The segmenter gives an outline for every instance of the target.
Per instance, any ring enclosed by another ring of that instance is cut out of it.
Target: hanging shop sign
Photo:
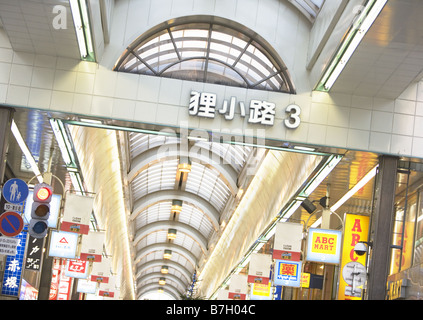
[[[110,275],[111,267],[111,259],[109,258],[103,258],[101,263],[93,263],[92,269],[91,271],[90,280],[95,282],[102,283],[108,283]]]
[[[76,259],[76,251],[78,243],[78,234],[68,232],[58,231],[51,231],[51,237],[49,249],[49,256],[53,257],[57,257],[71,259]]]
[[[255,124],[259,124],[273,126],[276,115],[276,104],[271,102],[260,100],[252,99],[249,104],[247,109],[244,102],[242,101],[237,102],[235,97],[231,97],[230,101],[226,100],[225,99],[220,109],[216,110],[217,106],[217,95],[213,93],[191,91],[191,94],[189,106],[189,115],[208,118],[215,118],[216,112],[221,115],[227,120],[233,120],[236,112],[243,118],[247,117],[247,110],[248,112],[248,123]],[[292,129],[299,127],[301,120],[301,108],[295,104],[290,104],[285,109],[285,113],[287,116],[283,122],[286,127]]]
[[[77,286],[77,292],[81,293],[94,294],[96,293],[97,288],[97,284],[94,282],[90,281],[87,279],[78,279]]]
[[[82,279],[86,279],[88,276],[88,263],[87,261],[79,260],[68,260],[67,263],[65,273],[66,276],[69,277]]]
[[[275,260],[275,267],[274,284],[279,286],[300,287],[301,283],[301,277],[302,261],[295,261]]]
[[[88,234],[89,230],[90,218],[92,211],[94,198],[90,197],[82,196],[74,194],[67,194],[65,203],[63,215],[60,227],[60,230],[64,231],[73,232],[81,234]]]
[[[307,244],[307,253],[306,260],[310,261],[333,264],[339,264],[340,260],[342,233],[341,231],[334,230],[320,229],[316,229],[310,228],[309,230]]]
[[[247,277],[247,275],[236,274],[231,277],[231,281],[229,287],[228,299],[239,300],[245,300],[248,288]]]
[[[354,262],[361,265],[364,269],[366,262],[366,255],[359,256],[355,253],[354,248],[359,241],[368,241],[368,234],[370,218],[369,216],[354,214],[347,214],[344,215],[344,230],[341,265],[341,274],[349,263]],[[360,278],[354,279],[354,291],[351,285],[347,283],[353,281],[353,279],[344,280],[344,277],[340,277],[338,293],[338,300],[359,300],[363,297],[355,295],[359,288],[363,289],[363,282],[361,285],[357,282]],[[351,293],[348,296],[345,292]]]
[[[110,277],[110,278],[108,283],[100,283],[99,286],[98,295],[104,297],[114,298],[116,293],[115,281],[115,277],[114,276]]]
[[[270,274],[270,270],[272,262],[272,257],[270,254],[266,254],[253,253],[251,256],[249,266],[248,277],[247,279],[248,283],[257,283],[267,285],[269,282]]]
[[[252,300],[272,300],[271,291],[271,284],[270,282],[267,284],[254,283],[251,285],[250,298]]]
[[[104,245],[105,233],[103,232],[90,232],[86,235],[82,235],[82,240],[80,254],[80,259],[93,262],[102,262],[103,243]]]
[[[276,224],[275,233],[273,253],[273,259],[287,260],[294,261],[300,261],[301,256],[301,252],[302,232],[303,228],[302,224],[294,223],[281,222]]]

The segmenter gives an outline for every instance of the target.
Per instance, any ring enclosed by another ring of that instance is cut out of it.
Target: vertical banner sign
[[[348,263],[353,262],[360,263],[364,267],[366,263],[366,255],[359,256],[355,254],[354,247],[360,241],[367,241],[368,239],[369,224],[370,218],[368,216],[353,214],[345,214],[344,219],[344,234],[340,274],[342,274],[344,269]],[[350,292],[352,291],[346,289],[350,286],[341,275],[339,282],[338,300],[361,300],[361,297],[354,297],[346,295],[345,291]]]
[[[229,297],[229,290],[227,289],[221,289],[218,291],[217,300],[230,300]]]
[[[11,296],[18,297],[20,284],[21,282],[23,265],[25,249],[27,236],[27,232],[22,232],[14,238],[16,238],[19,240],[16,255],[6,257],[6,261],[5,266],[1,294]]]
[[[111,265],[111,259],[109,258],[104,258],[101,263],[93,263],[90,279],[92,281],[100,283],[108,283],[110,275]]]
[[[266,285],[269,283],[270,274],[270,270],[272,262],[272,257],[270,254],[266,254],[252,253],[249,265],[248,277],[247,279],[248,283],[258,283]]]
[[[286,260],[296,261],[300,261],[301,256],[301,252],[302,232],[303,228],[302,224],[294,223],[280,223],[282,222],[276,224],[275,233],[273,253],[273,259]]]
[[[114,298],[115,296],[116,289],[115,286],[115,277],[113,276],[109,278],[109,282],[107,283],[101,283],[99,284],[99,288],[98,295],[101,296],[105,297]]]
[[[229,292],[228,296],[230,299],[237,300],[245,300],[248,288],[247,277],[247,275],[246,275],[237,274],[232,276],[231,281],[229,287]]]
[[[73,232],[81,234],[88,234],[89,230],[90,217],[92,212],[94,198],[72,194],[68,194],[66,197],[62,221],[60,226],[60,230],[64,231]]]
[[[56,300],[58,295],[58,290],[60,277],[61,267],[61,259],[59,258],[54,258],[53,262],[52,271],[51,283],[50,287],[49,300]]]
[[[338,264],[340,261],[341,245],[342,235],[342,231],[333,230],[317,229],[310,228],[309,231],[307,243],[307,254],[306,261],[312,261],[333,264]]]
[[[27,250],[25,262],[25,270],[40,271],[41,269],[42,256],[45,238],[35,238],[31,236],[29,236],[27,248]]]
[[[93,262],[102,262],[103,243],[104,245],[105,233],[103,232],[90,232],[86,235],[82,235],[82,240],[80,254],[80,259]]]
[[[62,260],[60,268],[60,272],[58,290],[57,300],[70,300],[71,289],[72,283],[72,278],[69,277],[65,275],[66,267],[66,263],[65,259],[60,259]]]
[[[275,285],[295,287],[300,287],[301,281],[301,277],[302,261],[295,261],[275,260],[275,268],[274,283]]]

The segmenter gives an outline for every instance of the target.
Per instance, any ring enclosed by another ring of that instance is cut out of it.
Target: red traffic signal
[[[52,194],[53,194],[52,188],[50,185],[43,183],[39,183],[41,184],[37,184],[34,188],[33,196],[33,200],[37,202],[50,202]]]
[[[36,238],[42,238],[46,236],[48,229],[48,221],[50,214],[50,204],[53,194],[53,190],[51,186],[45,183],[41,183],[34,186],[33,195],[33,202],[31,210],[31,218],[28,229],[30,235]]]

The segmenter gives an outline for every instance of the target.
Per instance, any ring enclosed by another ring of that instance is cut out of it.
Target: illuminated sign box
[[[342,231],[333,230],[317,229],[310,228],[309,231],[307,243],[307,255],[306,260],[310,261],[333,264],[340,264],[340,258],[342,239]]]
[[[302,261],[295,261],[275,260],[275,270],[274,283],[275,285],[295,287],[300,287],[301,283],[301,277]]]

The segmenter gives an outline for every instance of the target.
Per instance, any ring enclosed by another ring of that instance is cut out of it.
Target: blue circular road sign
[[[7,202],[11,203],[16,204],[22,203],[28,197],[29,191],[27,184],[22,180],[20,179],[12,178],[14,179],[10,179],[4,184],[3,189],[3,196]]]
[[[0,215],[0,233],[1,233],[6,236],[10,237],[18,235],[22,230],[24,225],[24,223],[22,217],[18,213],[11,211],[7,212],[4,212],[4,213]]]

